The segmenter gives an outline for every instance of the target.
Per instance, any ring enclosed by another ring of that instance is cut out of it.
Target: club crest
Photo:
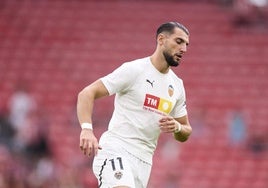
[[[121,179],[123,174],[121,174],[123,173],[119,171],[115,173],[114,176],[116,179]]]
[[[172,97],[174,93],[174,89],[172,85],[169,85],[168,88],[168,92],[170,97]]]

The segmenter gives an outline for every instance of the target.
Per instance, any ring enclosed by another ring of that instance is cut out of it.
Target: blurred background
[[[76,116],[76,98],[79,91],[94,80],[109,73],[124,62],[151,55],[155,48],[155,33],[158,26],[164,22],[175,21],[183,23],[190,31],[190,45],[181,65],[174,70],[184,81],[186,90],[188,111],[193,129],[193,133],[189,141],[179,144],[167,134],[161,135],[158,148],[155,153],[153,169],[148,188],[268,188],[268,29],[268,9],[266,0],[147,0],[113,0],[101,1],[71,0],[0,0],[0,7],[0,188],[96,188],[97,183],[91,169],[92,158],[85,157],[79,150],[79,139],[80,129]],[[93,119],[95,132],[97,137],[106,129],[113,109],[113,97],[109,97],[96,101]]]

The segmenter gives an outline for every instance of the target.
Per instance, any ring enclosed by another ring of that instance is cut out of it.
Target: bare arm
[[[187,115],[180,118],[174,118],[170,116],[166,116],[162,117],[159,121],[159,125],[162,132],[171,133],[173,133],[175,139],[181,142],[185,142],[189,137],[192,132],[192,129],[189,122],[188,117]],[[176,131],[181,124],[181,130],[178,132],[176,132]]]
[[[179,123],[181,124],[182,128],[180,132],[176,133],[174,131],[174,138],[179,141],[183,142],[187,141],[189,137],[192,132],[192,127],[190,125],[187,114],[186,116],[184,116],[180,118],[176,118],[175,120]]]
[[[109,94],[107,90],[101,81],[102,80],[97,80],[88,86],[83,89],[78,95],[77,109],[77,113],[78,119],[80,124],[85,123],[85,122],[92,123],[92,114],[94,102],[94,100],[105,96],[108,96]]]
[[[77,115],[80,125],[83,123],[92,123],[92,115],[94,103],[94,100],[106,96],[110,95],[109,94],[107,90],[101,81],[102,80],[98,80],[83,89],[78,95],[77,106]],[[101,149],[95,136],[92,129],[82,129],[80,135],[80,148],[84,154],[90,156],[93,152],[97,154],[98,149]]]

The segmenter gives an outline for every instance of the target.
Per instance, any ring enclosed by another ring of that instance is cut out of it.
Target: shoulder
[[[138,59],[131,61],[123,63],[121,66],[127,69],[133,73],[136,72],[141,72],[145,70],[143,69],[147,66],[148,66],[149,61],[149,57],[145,57],[145,58]]]
[[[169,73],[172,78],[175,82],[179,82],[178,83],[183,85],[183,80],[174,73],[174,71],[170,69],[170,72]]]
[[[143,59],[138,59],[131,61],[125,62],[119,67],[114,71],[120,74],[120,75],[125,77],[126,79],[130,80],[134,79],[138,76],[142,74],[147,70],[148,70],[147,66],[149,65],[149,58],[141,58]]]
[[[114,70],[114,71],[107,75],[101,78],[102,81],[108,90],[110,94],[112,94],[121,91],[125,91],[133,85],[139,76],[143,74],[143,73],[146,69],[146,58],[142,58],[144,59],[139,59],[127,62],[124,63]]]

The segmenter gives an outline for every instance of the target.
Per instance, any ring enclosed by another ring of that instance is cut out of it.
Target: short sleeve
[[[124,63],[116,69],[111,73],[101,78],[101,80],[105,86],[109,93],[109,95],[112,95],[116,93],[127,91],[128,88],[132,85],[135,80],[137,71],[135,71],[135,66],[134,68],[133,63]]]

